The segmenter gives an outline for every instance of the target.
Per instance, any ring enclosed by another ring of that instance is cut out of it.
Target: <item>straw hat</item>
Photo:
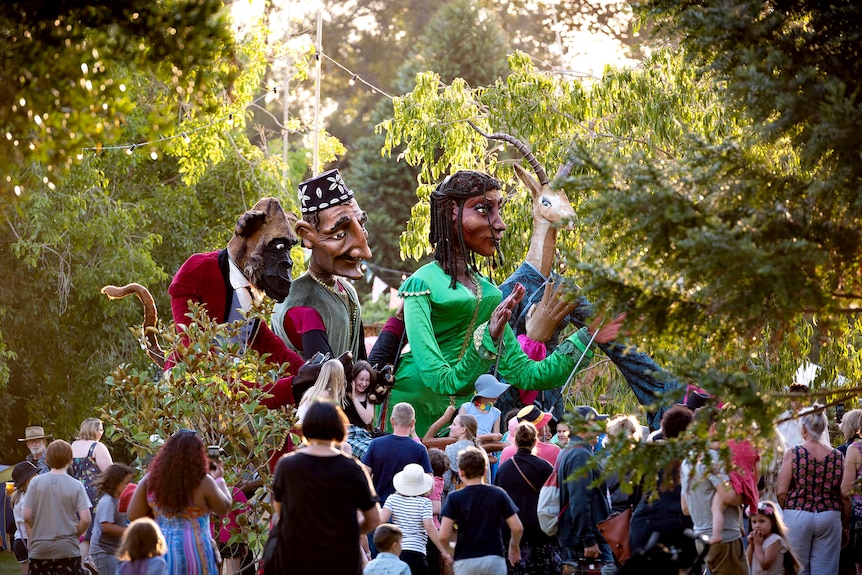
[[[401,472],[395,474],[393,481],[393,485],[398,493],[405,496],[413,496],[424,495],[432,490],[434,483],[434,479],[426,473],[422,466],[418,464],[412,463],[405,466]]]
[[[549,422],[552,417],[552,414],[548,412],[544,412],[538,407],[534,405],[530,405],[521,409],[516,416],[517,422],[530,422],[538,429],[542,428]]]
[[[30,426],[25,429],[25,437],[18,440],[19,442],[23,442],[40,439],[46,439],[54,437],[50,434],[46,435],[42,426]]]

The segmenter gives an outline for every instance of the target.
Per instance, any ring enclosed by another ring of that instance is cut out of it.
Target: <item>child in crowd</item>
[[[513,566],[520,562],[520,544],[523,528],[513,501],[505,491],[498,487],[484,484],[484,479],[489,467],[486,453],[481,449],[469,446],[458,455],[459,474],[464,485],[463,489],[450,493],[442,510],[440,540],[449,545],[454,532],[454,525],[458,526],[454,556],[456,573],[480,573],[488,575],[507,575],[506,554],[501,526],[504,520],[511,533],[508,549],[508,560]]]
[[[433,508],[430,500],[426,495],[430,493],[434,485],[434,481],[419,464],[412,463],[406,465],[401,472],[395,474],[393,481],[395,492],[387,498],[380,513],[380,520],[385,523],[390,520],[401,529],[403,535],[400,559],[408,564],[412,575],[428,575],[428,564],[426,550],[427,542],[431,541],[439,551],[445,562],[451,562],[451,557],[439,541],[437,529],[433,521]]]
[[[166,541],[158,525],[151,518],[143,517],[132,522],[123,534],[117,554],[117,558],[122,562],[115,575],[165,575],[167,571],[167,564],[163,556],[167,551]]]
[[[116,573],[118,563],[115,555],[128,522],[126,513],[119,511],[119,499],[126,487],[131,482],[133,471],[128,465],[114,463],[102,472],[94,483],[99,497],[94,517],[90,551],[90,555],[99,573],[110,574]]]
[[[397,525],[385,523],[377,527],[373,536],[373,542],[379,552],[376,558],[368,563],[363,570],[363,575],[410,575],[411,571],[409,565],[399,559],[402,549],[402,531]]]
[[[304,393],[297,409],[297,422],[300,423],[311,404],[317,400],[331,401],[343,408],[347,400],[347,387],[344,367],[340,360],[332,359],[325,362],[321,368],[319,375],[313,386]]]
[[[29,569],[29,556],[28,552],[29,528],[23,519],[24,497],[31,479],[39,474],[40,468],[29,460],[16,464],[12,472],[12,478],[16,487],[10,499],[13,509],[13,514],[16,526],[13,544],[13,550],[20,567],[22,575],[28,575]]]
[[[567,446],[570,438],[570,429],[568,423],[561,421],[556,424],[556,433],[551,437],[550,442],[551,444],[556,445],[562,449]]]
[[[450,467],[450,460],[444,451],[438,448],[429,448],[428,453],[432,468],[434,482],[434,486],[429,496],[432,504],[433,518],[435,527],[438,531],[440,527],[439,516],[442,508],[444,496],[444,474]],[[428,570],[429,575],[437,575],[442,572],[441,557],[437,548],[429,541],[427,545],[427,553],[429,569]]]
[[[785,533],[786,529],[778,505],[769,501],[761,501],[757,507],[755,512],[750,515],[751,530],[748,536],[748,542],[747,555],[752,575],[794,575],[798,574],[799,566],[794,555],[785,542]]]
[[[475,394],[470,401],[461,405],[458,413],[471,415],[477,419],[477,435],[500,432],[500,421],[501,413],[499,409],[494,406],[496,399],[508,389],[509,385],[498,381],[493,375],[485,373],[479,376],[475,383]]]
[[[444,476],[445,485],[444,490],[448,493],[455,489],[460,489],[460,480],[458,474],[458,466],[457,462],[459,452],[468,447],[482,448],[477,437],[477,421],[474,416],[467,414],[460,414],[455,416],[449,430],[450,437],[456,439],[455,443],[446,446],[445,451],[446,455],[450,458],[450,470]],[[490,483],[490,468],[485,482]]]

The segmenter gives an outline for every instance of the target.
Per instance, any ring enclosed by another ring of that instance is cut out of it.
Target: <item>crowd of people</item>
[[[723,440],[717,433],[717,410],[681,403],[664,412],[659,431],[648,436],[632,415],[607,416],[583,404],[564,422],[533,406],[500,417],[509,438],[484,444],[478,440],[476,418],[450,406],[443,415],[450,423],[447,437],[418,437],[414,407],[402,401],[391,408],[391,432],[372,439],[360,460],[353,456],[347,440],[351,422],[338,403],[324,396],[308,402],[300,429],[304,439],[300,448],[278,460],[272,487],[271,547],[264,573],[304,573],[322,569],[335,573],[486,574],[536,574],[576,572],[587,565],[604,573],[638,573],[648,566],[651,573],[700,572],[705,565],[712,574],[839,573],[842,554],[862,571],[862,498],[852,492],[862,471],[862,409],[848,411],[840,427],[845,443],[834,449],[826,438],[827,416],[819,406],[800,406],[795,421],[801,444],[791,445],[776,427],[774,434],[782,456],[762,459],[748,440]],[[241,493],[226,486],[220,459],[211,460],[197,431],[180,429],[166,441],[141,477],[133,467],[113,462],[94,474],[75,474],[74,446],[32,425],[24,434],[31,454],[14,468],[11,502],[17,528],[12,545],[23,574],[240,573],[240,564],[226,568],[228,547],[218,544],[218,532]],[[643,450],[661,450],[665,442],[683,437],[699,419],[710,432],[710,449],[656,470],[658,493],[648,493],[623,474],[606,474],[603,469],[615,441]],[[546,532],[537,515],[540,491],[555,471],[558,478],[560,511],[557,534]],[[602,533],[600,523],[621,513],[630,513],[628,534],[631,556],[624,562]],[[765,477],[775,473],[775,500],[769,499]],[[101,421],[87,419],[84,427],[102,431]],[[97,432],[87,440],[108,451]],[[84,456],[95,458],[96,449],[85,445]],[[725,447],[731,451],[729,463],[718,454]],[[501,460],[492,472],[491,459]]]

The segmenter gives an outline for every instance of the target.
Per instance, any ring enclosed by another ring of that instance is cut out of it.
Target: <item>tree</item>
[[[495,81],[507,72],[506,57],[508,46],[498,20],[494,15],[481,8],[473,0],[455,0],[440,8],[427,25],[425,30],[415,43],[410,58],[398,72],[397,88],[399,92],[409,92],[415,85],[417,73],[433,69],[447,82],[460,77],[471,83],[482,84]],[[374,182],[362,192],[362,202],[369,214],[369,243],[373,248],[372,264],[378,266],[373,271],[391,286],[400,286],[402,273],[411,273],[418,265],[414,262],[400,260],[399,238],[410,216],[410,207],[417,183],[415,170],[379,154],[385,143],[385,136],[380,132],[359,139],[348,157],[347,174],[351,182]],[[377,124],[392,115],[392,101],[385,100],[378,104],[372,123]],[[482,53],[483,58],[466,59],[462,56],[466,53]]]
[[[237,64],[234,45],[222,3],[214,0],[165,0],[161,1],[125,0],[108,3],[36,0],[4,2],[0,8],[0,76],[5,79],[0,88],[0,169],[4,175],[0,182],[0,193],[21,192],[39,182],[52,187],[85,147],[109,147],[127,132],[127,116],[136,104],[128,83],[136,72],[151,74],[151,80],[173,93],[170,100],[188,106],[199,105],[210,91],[219,91],[231,98],[231,86],[237,72],[236,66],[212,65],[212,61]],[[146,138],[159,136],[163,128],[174,123],[178,110],[166,105],[154,111],[144,132]]]
[[[859,57],[860,7],[852,3],[775,5],[761,2],[646,2],[646,14],[658,17],[659,30],[672,30],[671,47],[652,56],[638,70],[612,70],[590,87],[536,72],[524,56],[510,58],[512,72],[505,82],[472,88],[457,81],[443,87],[432,73],[421,77],[412,93],[396,100],[393,119],[385,123],[388,150],[403,145],[403,156],[420,170],[418,197],[423,201],[444,172],[459,168],[487,169],[510,180],[501,156],[464,123],[470,117],[485,129],[509,132],[528,142],[546,167],[570,158],[575,168],[563,184],[577,208],[576,230],[557,243],[565,274],[575,276],[591,300],[627,309],[639,344],[658,354],[676,375],[701,385],[744,410],[744,419],[723,419],[722,437],[763,435],[788,402],[782,392],[802,358],[810,358],[824,366],[814,385],[816,397],[828,404],[858,395],[862,387],[836,387],[838,374],[853,382],[860,378],[858,294],[860,150]],[[518,194],[507,207],[506,265],[495,277],[504,277],[524,252],[524,202]],[[422,202],[416,205],[401,248],[413,257],[427,253],[427,206]],[[634,469],[633,481],[666,462],[625,446],[634,457],[609,457],[616,472]],[[677,458],[694,450],[705,450],[705,425],[665,454]],[[619,400],[606,396],[605,406]]]
[[[238,216],[265,195],[278,196],[287,210],[296,209],[296,200],[283,181],[280,157],[267,156],[244,137],[245,109],[262,82],[265,63],[259,40],[247,37],[236,54],[244,69],[233,81],[234,100],[209,113],[201,109],[189,109],[174,138],[130,148],[85,154],[52,188],[40,184],[17,201],[0,203],[4,224],[0,242],[0,260],[4,270],[15,270],[0,277],[2,353],[0,360],[0,391],[3,395],[0,440],[9,453],[21,451],[13,433],[39,421],[57,437],[72,437],[81,421],[108,397],[102,380],[118,363],[131,363],[140,369],[149,364],[126,327],[140,323],[140,307],[110,302],[99,292],[103,285],[138,282],[150,287],[162,311],[169,310],[167,288],[171,276],[190,254],[225,246]],[[174,102],[171,91],[148,75],[137,74],[128,83],[138,105],[128,116],[124,143],[143,141],[151,120]],[[220,100],[218,92],[206,94],[205,107]]]

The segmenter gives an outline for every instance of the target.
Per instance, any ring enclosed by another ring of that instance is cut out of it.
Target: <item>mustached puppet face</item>
[[[313,249],[309,266],[310,271],[319,277],[340,276],[352,279],[359,279],[364,276],[360,266],[363,260],[370,259],[372,254],[367,242],[367,232],[365,228],[367,215],[352,198],[350,202],[333,206],[319,212],[319,222],[317,228],[303,220],[298,223],[297,231],[306,247]]]
[[[257,203],[253,208],[242,215],[237,222],[234,235],[228,243],[228,250],[233,260],[253,286],[278,302],[283,301],[287,296],[290,290],[293,261],[290,256],[290,248],[298,242],[293,228],[296,222],[296,216],[283,210],[279,202],[274,198],[265,198]]]

